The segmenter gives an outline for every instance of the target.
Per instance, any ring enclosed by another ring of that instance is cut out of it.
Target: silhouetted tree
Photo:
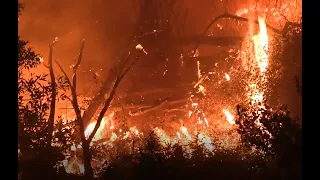
[[[58,81],[59,87],[64,88],[64,79],[60,77],[50,76],[52,81],[48,81],[48,74],[45,73],[39,74],[30,73],[29,70],[36,67],[41,64],[42,60],[40,56],[32,48],[28,47],[28,41],[22,40],[19,35],[18,40],[18,144],[20,152],[20,169],[23,173],[23,178],[35,178],[37,174],[39,178],[50,178],[53,172],[53,168],[57,165],[57,163],[65,158],[62,154],[64,150],[68,149],[67,144],[71,137],[71,131],[65,128],[53,129],[54,119],[54,115],[55,107],[51,105],[56,101],[56,91],[58,87],[55,83],[50,83]],[[18,14],[20,15],[23,8],[23,4],[19,3],[18,10]],[[52,48],[50,48],[50,57],[52,60]],[[59,144],[59,145],[52,147],[52,144]],[[48,116],[48,111],[50,110],[49,119]],[[61,123],[59,120],[57,124]]]
[[[80,136],[81,144],[83,151],[83,158],[85,173],[85,178],[89,179],[93,179],[94,176],[93,171],[91,164],[92,156],[90,145],[101,124],[102,120],[110,105],[116,93],[117,88],[124,77],[133,66],[136,61],[139,57],[140,52],[144,52],[143,46],[139,45],[135,46],[135,48],[138,52],[133,59],[131,58],[134,53],[131,50],[126,57],[126,58],[121,61],[110,70],[108,76],[105,80],[100,89],[100,92],[90,101],[87,109],[82,113],[80,107],[78,100],[77,87],[77,75],[78,69],[82,61],[82,58],[85,41],[83,39],[80,49],[79,55],[76,64],[72,66],[73,71],[73,75],[71,79],[67,76],[67,74],[57,60],[56,62],[59,68],[65,77],[68,88],[70,89],[71,97],[65,96],[71,103],[73,107],[75,114],[76,125],[80,131],[77,136]],[[96,119],[96,123],[90,135],[86,138],[85,132],[87,125],[90,123],[93,116],[98,111],[98,118]],[[97,110],[102,104],[102,110]]]

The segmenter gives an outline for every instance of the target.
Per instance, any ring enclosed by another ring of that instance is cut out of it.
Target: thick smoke
[[[24,39],[29,40],[31,45],[37,52],[43,56],[45,63],[47,59],[49,50],[48,45],[55,37],[59,37],[59,41],[55,47],[54,52],[54,58],[58,60],[71,76],[71,71],[68,67],[73,64],[80,48],[80,43],[83,38],[86,39],[83,61],[80,71],[79,88],[87,86],[92,80],[93,73],[98,72],[102,77],[106,76],[108,71],[113,65],[118,57],[129,43],[134,34],[137,20],[139,16],[139,9],[141,0],[123,0],[117,1],[103,0],[22,0],[25,5],[25,9],[20,17],[19,28],[19,34]],[[202,33],[211,19],[226,12],[233,14],[239,9],[245,8],[249,4],[249,0],[243,0],[239,1],[231,0],[227,1],[213,0],[203,0],[200,2],[192,0],[178,1],[176,12],[179,16],[180,21],[185,21],[185,26],[183,31],[183,35],[197,35]],[[301,106],[290,105],[293,104],[298,104],[295,90],[294,76],[301,75],[289,61],[284,63],[289,67],[284,78],[282,85],[277,92],[280,92],[279,96],[284,98],[289,107],[295,111],[301,110]],[[233,23],[227,20],[219,23],[225,28],[214,27],[209,33],[213,35],[234,35],[234,31],[240,36],[244,36],[246,32],[241,32],[231,28]],[[202,46],[200,50],[200,56],[209,56],[218,51],[219,47],[206,47]],[[45,68],[41,66],[35,71],[42,72],[46,72]],[[134,83],[126,81],[124,84],[132,85]],[[187,10],[187,19],[184,18]],[[293,92],[288,93],[288,89]]]
[[[56,36],[60,39],[56,45],[54,51],[54,57],[65,67],[67,72],[72,72],[68,67],[76,61],[76,57],[79,51],[82,39],[86,39],[83,61],[80,72],[85,73],[91,70],[100,71],[98,72],[104,75],[113,64],[128,40],[132,35],[137,9],[132,1],[113,1],[95,0],[91,1],[83,0],[24,0],[25,8],[20,18],[19,25],[19,35],[23,38],[29,41],[31,46],[35,49],[37,53],[41,54],[46,62],[49,50],[48,44],[52,42]],[[40,66],[36,71],[43,72],[47,70]],[[80,79],[80,86],[82,84]]]

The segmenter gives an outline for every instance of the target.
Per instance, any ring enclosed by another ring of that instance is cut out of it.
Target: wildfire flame
[[[228,111],[229,110],[224,109],[223,110],[224,115],[225,113],[226,119],[231,125],[235,124],[234,116]]]
[[[230,77],[227,73],[225,73],[225,77],[227,81],[230,81],[231,78]]]
[[[213,155],[216,148],[210,136],[206,134],[206,128],[210,127],[209,122],[203,112],[199,108],[199,104],[195,101],[190,104],[194,111],[189,111],[188,118],[192,118],[193,115],[197,114],[201,116],[196,118],[197,121],[195,125],[204,123],[205,126],[200,126],[205,129],[192,128],[192,127],[181,126],[175,134],[171,135],[161,128],[155,127],[153,130],[158,138],[159,144],[164,148],[169,148],[176,144],[180,145],[183,151],[183,155],[187,158],[191,158],[195,147],[191,144],[195,143],[198,147],[202,147],[206,156]],[[267,78],[265,74],[268,66],[268,38],[266,26],[264,19],[265,18],[259,17],[259,22],[260,32],[252,37],[252,40],[254,44],[254,52],[251,53],[255,56],[255,61],[249,65],[256,66],[260,69],[259,74],[254,74],[251,76],[258,77],[259,82],[266,83]],[[112,121],[114,113],[112,113],[102,119],[101,125],[93,139],[94,142],[103,139],[106,135],[106,131],[110,131],[109,138],[102,143],[110,148],[114,147],[114,143],[118,141],[126,141],[133,138],[140,138],[143,134],[134,126],[130,127],[128,131],[123,132],[122,129],[118,129],[118,133],[115,133],[116,128]],[[253,100],[260,102],[263,100],[264,92],[257,84],[258,81],[249,81],[248,86],[248,96],[249,100]],[[205,95],[204,91],[205,87],[202,80],[205,77],[201,75],[200,66],[200,62],[197,60],[198,78],[198,83],[193,87],[198,89],[198,93],[201,92]],[[223,112],[225,116],[225,120],[231,125],[235,125],[235,116],[230,111],[223,107]],[[76,158],[73,158],[69,164],[65,166],[69,173],[72,167],[83,171],[81,166]],[[92,122],[87,127],[85,131],[85,136],[88,137],[92,132],[97,122]],[[227,142],[226,146],[235,147],[230,143],[234,142],[227,135],[224,140]],[[229,74],[225,73],[225,78],[228,82],[231,79]],[[138,45],[137,48],[139,49],[143,48]]]
[[[258,64],[260,68],[261,73],[265,73],[267,69],[268,65],[268,51],[269,47],[268,42],[267,28],[265,23],[265,19],[264,18],[259,16],[258,19],[260,31],[257,35],[253,36],[253,39],[255,47],[255,57]]]
[[[255,104],[259,104],[263,101],[265,94],[265,88],[267,81],[267,77],[266,72],[268,67],[269,61],[268,53],[269,47],[267,29],[265,21],[265,18],[261,16],[258,17],[259,26],[259,30],[260,30],[258,34],[252,36],[251,39],[253,41],[248,41],[249,43],[252,42],[253,44],[253,49],[248,49],[253,51],[252,52],[248,54],[254,54],[254,58],[248,58],[244,59],[244,61],[248,61],[244,68],[250,72],[251,76],[249,79],[247,87],[247,93],[248,99],[251,103]],[[249,30],[249,34],[253,34],[253,31],[251,27]],[[255,71],[256,68],[258,68],[259,72]]]
[[[181,146],[185,157],[190,158],[194,150],[193,145],[195,141],[197,146],[202,146],[208,155],[213,155],[215,150],[219,148],[216,142],[213,142],[213,135],[209,133],[210,129],[215,129],[212,125],[213,120],[209,115],[208,117],[199,109],[200,103],[196,102],[191,102],[190,107],[192,108],[185,117],[190,119],[197,115],[202,116],[196,118],[196,123],[189,125],[179,125],[172,133],[163,128],[153,127],[152,129],[157,137],[158,137],[160,146],[166,149],[171,147],[176,144]],[[248,54],[253,55],[253,58],[243,58],[243,61],[247,61],[243,68],[243,69],[248,71],[251,75],[248,79],[246,97],[250,102],[254,102],[255,105],[262,103],[265,95],[265,90],[264,86],[267,82],[267,77],[266,73],[269,65],[269,39],[264,16],[258,16],[259,27],[259,31],[256,35],[250,36],[247,37],[252,48]],[[94,138],[95,141],[102,139],[105,135],[105,131],[110,131],[108,138],[103,144],[113,146],[112,144],[122,140],[128,142],[134,138],[142,139],[143,133],[139,131],[137,127],[135,126],[130,127],[128,131],[123,132],[119,128],[116,135],[117,126],[111,122],[114,113],[112,113],[103,119],[99,128]],[[198,81],[194,87],[200,93],[205,95],[205,86],[203,82],[205,75],[201,73],[199,60],[196,63]],[[235,127],[229,125],[235,125],[235,116],[226,108],[221,108],[224,115],[224,121],[228,129]],[[86,129],[85,134],[87,138],[92,132],[96,123],[97,122],[92,122]],[[224,139],[228,143],[227,146],[234,147],[231,143],[238,142],[236,138],[225,136]],[[244,9],[238,12],[238,16],[248,13],[249,9]],[[223,79],[230,81],[231,79],[229,74],[225,73]],[[135,47],[139,50],[144,50],[140,44]],[[199,52],[197,49],[195,56],[199,56]],[[202,121],[205,126],[198,126]],[[251,28],[249,34],[253,34],[252,29]],[[253,69],[257,69],[260,71],[250,71]],[[252,26],[254,22],[250,22]],[[263,126],[257,122],[259,126]]]
[[[110,129],[112,129],[112,125],[108,122],[112,122],[110,120],[113,118],[114,114],[115,113],[111,113],[109,116],[103,117],[99,128],[98,129],[93,139],[93,141],[95,141],[101,139],[104,135],[104,128],[110,124]],[[95,121],[91,123],[87,126],[87,127],[85,131],[85,135],[87,139],[88,138],[94,129],[95,125],[96,125],[96,121]]]

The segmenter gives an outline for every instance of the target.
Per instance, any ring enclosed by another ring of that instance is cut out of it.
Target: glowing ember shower
[[[248,84],[248,93],[247,93],[249,100],[253,103],[259,103],[263,102],[265,89],[264,88],[267,81],[267,78],[265,73],[267,69],[269,63],[268,56],[268,47],[269,49],[268,41],[268,37],[267,30],[264,18],[259,16],[258,19],[259,25],[259,29],[260,29],[259,33],[253,36],[252,38],[254,46],[254,61],[251,62],[250,66],[253,66],[252,67],[248,69],[254,69],[257,67],[259,68],[259,72],[254,71],[250,71],[251,73],[251,77]]]
[[[260,69],[260,72],[264,74],[267,69],[268,65],[268,39],[267,30],[265,22],[265,19],[261,17],[258,18],[260,31],[258,35],[253,36],[254,45],[255,53],[255,57]]]

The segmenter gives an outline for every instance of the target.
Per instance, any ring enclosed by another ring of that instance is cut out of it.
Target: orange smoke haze
[[[43,56],[44,62],[46,62],[49,50],[48,45],[55,37],[59,37],[59,41],[55,47],[54,52],[54,56],[62,65],[66,69],[67,73],[71,73],[68,67],[74,63],[80,47],[80,43],[83,38],[86,39],[83,61],[79,71],[86,72],[92,69],[98,70],[101,75],[106,75],[109,68],[113,65],[114,61],[123,50],[129,42],[129,40],[134,34],[135,23],[139,16],[139,9],[141,0],[122,0],[118,1],[102,0],[22,0],[25,5],[25,9],[20,17],[19,28],[19,34],[22,38],[30,41],[30,45],[40,54]],[[254,4],[255,0],[242,0],[238,1],[234,0],[202,0],[201,2],[193,0],[179,1],[176,11],[180,14],[179,19],[183,20],[187,8],[188,12],[183,33],[192,35],[201,34],[208,24],[213,18],[226,12],[233,14],[243,12],[250,7],[250,4]],[[280,97],[283,93],[286,104],[300,104],[296,97],[293,75],[294,76],[300,73],[297,69],[294,64],[288,61],[286,65],[289,73],[284,81],[279,89]],[[208,34],[217,35],[233,35],[235,28],[231,28],[233,22],[229,20],[223,20],[209,30]],[[217,52],[218,47],[214,47],[200,46],[200,52],[202,56],[210,56]],[[284,12],[287,12],[285,4],[287,1],[280,4],[275,1],[260,0],[259,2],[262,9],[267,6],[271,2],[275,2],[270,7],[279,7],[283,6]],[[80,72],[79,77],[79,88],[87,85],[88,81]],[[246,30],[235,30],[241,36],[245,36]],[[41,72],[48,71],[41,65],[36,71]],[[296,12],[291,14],[297,15],[301,12],[301,8],[294,8]],[[301,6],[302,0],[288,2],[297,4]],[[299,111],[300,107],[290,107],[295,111]],[[272,8],[268,8],[268,12],[272,12]],[[270,23],[267,16],[266,23]],[[279,24],[273,23],[272,25],[279,26]],[[293,91],[288,93],[288,88]],[[130,82],[125,82],[122,84],[127,84]]]
[[[134,25],[139,14],[139,5],[140,1],[128,0],[113,1],[107,0],[93,0],[89,1],[85,0],[23,0],[25,8],[20,18],[19,29],[19,35],[28,40],[38,53],[43,55],[45,60],[49,51],[47,46],[55,37],[59,37],[59,44],[55,49],[55,57],[59,59],[63,65],[69,65],[77,54],[80,46],[81,39],[85,38],[87,42],[84,57],[83,66],[90,68],[93,66],[99,67],[110,64],[112,57],[119,54],[122,49],[116,49],[126,45],[125,40],[133,35]],[[225,12],[225,2],[221,1],[204,0],[200,2],[192,0],[181,1],[178,7],[177,11],[183,15],[188,8],[188,13],[185,25],[185,34],[200,34],[205,28],[211,19],[220,14]],[[230,13],[235,13],[237,9],[244,7],[247,0],[230,1],[227,8]],[[180,17],[184,20],[184,15]]]
[[[86,39],[86,42],[81,70],[86,71],[93,69],[103,69],[102,73],[107,71],[113,63],[115,58],[127,43],[124,42],[132,36],[133,28],[135,22],[137,7],[134,1],[113,1],[95,0],[91,1],[83,0],[23,0],[25,8],[20,17],[19,28],[19,35],[24,39],[28,40],[37,53],[41,54],[46,62],[49,51],[48,44],[52,42],[55,37],[59,37],[59,41],[55,47],[54,52],[54,57],[66,68],[67,72],[70,72],[69,66],[73,64],[80,48],[81,39]],[[41,66],[36,70],[40,72],[46,71],[45,67]]]

